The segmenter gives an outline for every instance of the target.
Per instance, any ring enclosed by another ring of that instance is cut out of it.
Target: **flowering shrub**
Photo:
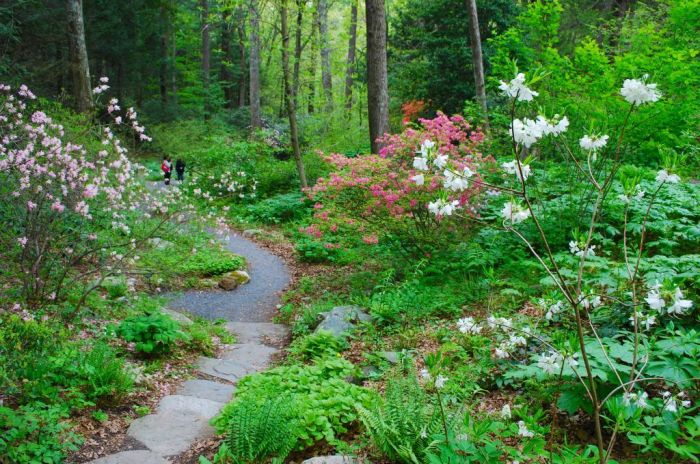
[[[16,265],[22,289],[20,299],[33,308],[60,300],[74,283],[118,272],[143,241],[153,234],[154,229],[133,231],[129,219],[139,207],[145,216],[158,215],[166,222],[174,210],[171,206],[178,196],[178,192],[164,192],[155,196],[145,192],[135,177],[140,168],[129,161],[126,149],[108,124],[101,128],[101,149],[95,154],[69,141],[62,126],[56,123],[40,109],[33,109],[34,94],[24,85],[14,92],[9,85],[0,84],[0,178],[4,200],[0,213],[8,226],[0,233],[0,241],[10,264]],[[136,113],[131,107],[123,114],[117,100],[111,98],[107,110],[116,125],[127,124],[146,142],[150,139],[138,122]],[[106,78],[102,78],[100,86],[95,89],[96,94],[108,90]],[[13,309],[22,309],[19,302]]]
[[[384,146],[379,155],[370,155],[350,158],[337,154],[328,155],[323,158],[335,168],[327,178],[321,178],[307,194],[315,203],[314,222],[302,231],[318,239],[323,239],[330,248],[336,245],[338,234],[358,234],[366,245],[377,244],[382,235],[412,233],[416,236],[428,236],[430,230],[440,225],[440,217],[449,215],[458,206],[473,216],[477,216],[475,196],[485,188],[478,171],[490,163],[490,158],[484,156],[478,151],[485,135],[460,116],[449,117],[441,113],[434,119],[420,119],[421,127],[406,129],[402,134],[385,136],[382,141]],[[443,185],[449,188],[438,201],[430,202],[434,195]],[[430,173],[426,172],[428,160],[441,171]],[[432,216],[425,211],[430,204],[431,211],[439,212],[438,217]],[[420,150],[418,157],[415,151],[418,146]],[[462,178],[467,172],[469,179]]]
[[[416,120],[421,113],[426,107],[426,103],[422,100],[411,100],[402,104],[401,108],[403,116],[402,119],[403,124],[407,124]]]

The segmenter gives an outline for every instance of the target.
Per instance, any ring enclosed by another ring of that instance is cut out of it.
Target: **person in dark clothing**
[[[177,175],[177,179],[180,183],[184,180],[185,164],[184,160],[180,159],[177,159],[175,168],[176,170]]]
[[[165,185],[170,185],[171,176],[172,164],[169,156],[165,156],[161,165],[161,170],[163,171],[164,175],[164,179]]]

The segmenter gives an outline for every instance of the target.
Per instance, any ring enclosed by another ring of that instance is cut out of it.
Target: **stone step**
[[[204,357],[200,357],[197,362],[197,368],[199,372],[204,374],[228,381],[235,385],[241,378],[247,375],[258,371],[258,369],[250,365],[240,363],[236,361]]]
[[[201,398],[221,403],[226,403],[231,400],[235,391],[235,387],[232,385],[201,379],[193,379],[185,382],[174,392],[178,395],[182,395]]]
[[[214,429],[209,423],[209,419],[187,410],[171,410],[161,412],[136,419],[130,426],[127,432],[128,435],[138,440],[152,451],[164,457],[175,456],[187,450],[195,441],[212,437],[216,434]]]
[[[340,455],[335,455],[331,456],[324,456],[316,457],[303,461],[302,464],[358,464],[361,462],[356,459],[348,456]]]
[[[178,395],[169,395],[160,400],[157,410],[158,414],[174,411],[186,411],[210,419],[216,415],[224,405],[224,403],[196,397],[192,396]]]
[[[283,324],[247,322],[230,322],[226,324],[226,328],[237,336],[237,341],[244,344],[249,343],[257,343],[261,344],[265,342],[276,341],[281,341],[287,338],[289,334],[289,328]]]
[[[169,464],[170,461],[151,451],[145,450],[133,450],[129,451],[124,451],[91,461],[87,464]]]
[[[270,347],[265,345],[254,343],[244,343],[235,345],[222,351],[221,355],[221,359],[235,361],[242,364],[247,365],[259,370],[266,369],[269,365],[273,355],[280,351],[276,348]]]

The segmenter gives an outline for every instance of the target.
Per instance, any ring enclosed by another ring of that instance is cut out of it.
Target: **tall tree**
[[[330,113],[333,109],[332,73],[330,56],[331,54],[330,43],[328,33],[328,4],[327,0],[318,0],[318,24],[320,36],[321,48],[321,60],[322,82],[325,99],[325,110]]]
[[[351,8],[349,37],[346,69],[345,90],[345,108],[351,111],[353,102],[352,101],[353,79],[355,68],[356,45],[357,35],[358,0],[352,0]]]
[[[389,131],[389,115],[388,108],[389,104],[387,66],[387,27],[384,0],[365,0],[366,13],[367,57],[367,81],[368,103],[368,115],[371,147],[372,153],[378,153],[381,147],[377,140],[380,136]]]
[[[69,41],[70,65],[73,84],[73,95],[76,101],[76,107],[79,112],[90,111],[93,107],[93,103],[91,89],[89,65],[87,52],[82,4],[82,0],[67,0],[68,37]]]
[[[204,93],[204,119],[206,120],[210,119],[211,114],[210,91],[210,59],[211,55],[210,40],[210,29],[209,6],[209,0],[200,0],[201,14],[201,23],[202,61],[201,59]]]
[[[487,116],[487,105],[485,87],[482,49],[476,0],[466,0],[470,19],[469,23],[470,41],[472,56],[473,69],[475,82],[475,91],[477,100],[481,106],[485,116]]]
[[[308,113],[312,113],[315,111],[316,91],[316,77],[317,63],[318,41],[318,8],[313,8],[313,15],[311,35],[310,39],[311,43],[309,79],[308,82]]]
[[[260,128],[262,124],[261,118],[260,95],[260,45],[258,0],[250,0],[249,6],[250,22],[250,49],[249,58],[250,62],[249,66],[250,72],[249,84],[250,90],[251,127],[256,128]]]
[[[296,19],[295,40],[294,62],[293,75],[293,85],[292,85],[295,101],[295,107],[298,103],[298,99],[300,79],[301,56],[302,52],[302,40],[303,18],[303,14],[305,2],[304,0],[295,0],[297,11]]]
[[[241,107],[245,106],[247,93],[248,93],[246,76],[247,72],[246,52],[245,41],[246,36],[245,31],[245,14],[242,6],[239,6],[237,10],[237,23],[239,54],[238,91],[239,89],[238,102],[238,106]]]
[[[229,109],[233,108],[234,104],[234,91],[232,67],[234,59],[232,49],[232,34],[233,24],[231,20],[231,8],[228,6],[224,6],[221,12],[221,28],[220,45],[222,57],[220,67],[220,79],[224,94],[225,107]]]
[[[301,186],[303,189],[308,187],[303,161],[301,157],[296,116],[296,111],[292,86],[289,59],[289,33],[287,21],[288,9],[288,0],[281,0],[280,14],[281,18],[282,52],[282,59],[283,75],[286,106],[290,125],[291,140]]]
[[[161,101],[163,108],[167,107],[168,101],[168,76],[169,48],[171,21],[169,13],[166,4],[164,3],[160,5],[159,12],[160,25],[161,29],[160,42],[160,59],[159,82]]]

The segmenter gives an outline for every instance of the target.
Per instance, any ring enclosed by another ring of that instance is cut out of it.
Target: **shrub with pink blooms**
[[[489,169],[492,160],[479,152],[485,135],[459,115],[449,117],[441,112],[433,119],[421,119],[420,124],[408,128],[401,134],[383,136],[382,142],[384,146],[378,155],[368,155],[351,158],[338,154],[325,155],[324,159],[332,166],[332,171],[326,178],[321,178],[307,194],[315,203],[314,221],[300,230],[321,242],[329,249],[345,244],[373,246],[389,236],[420,247],[421,243],[433,240],[435,228],[446,228],[450,225],[444,219],[452,211],[444,211],[440,216],[431,215],[427,207],[444,184],[454,182],[455,174],[460,178],[466,171],[470,176],[444,196],[445,203],[459,205],[463,215],[448,222],[461,221],[466,225],[471,217],[478,216],[478,204],[474,202],[475,196],[485,188],[480,172]],[[418,160],[422,159],[420,150],[428,147],[439,147],[439,155],[445,160],[444,171],[439,174],[424,172]]]
[[[132,231],[133,215],[162,216],[161,225],[167,218],[177,191],[157,197],[146,194],[136,180],[137,167],[127,157],[127,150],[108,124],[101,128],[101,149],[94,152],[72,142],[63,128],[36,105],[35,97],[25,85],[16,90],[7,85],[0,85],[0,185],[4,201],[0,209],[0,216],[6,225],[0,233],[4,260],[10,276],[15,275],[21,290],[16,296],[18,306],[38,307],[61,300],[74,284],[83,284],[118,272],[134,254],[139,245],[154,232],[154,228]],[[114,124],[129,124],[143,141],[148,139],[132,107],[123,113],[116,99],[111,99],[108,109]]]

